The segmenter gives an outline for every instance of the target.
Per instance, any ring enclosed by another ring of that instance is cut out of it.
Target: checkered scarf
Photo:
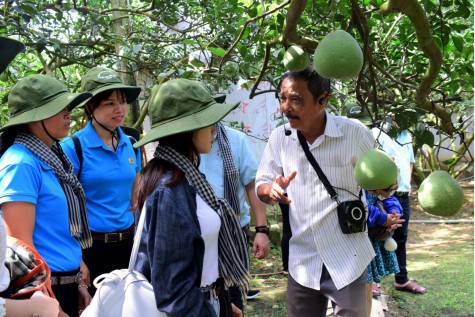
[[[14,144],[22,144],[37,156],[41,160],[53,169],[55,174],[59,179],[68,203],[69,220],[69,224],[71,235],[75,237],[79,242],[82,248],[87,248],[92,246],[92,238],[87,218],[85,197],[83,189],[75,174],[73,172],[73,166],[69,159],[63,152],[58,142],[55,141],[51,149],[40,140],[32,134],[21,132],[16,137]]]
[[[219,147],[223,161],[224,193],[224,197],[229,203],[233,210],[240,216],[240,206],[238,194],[239,186],[239,172],[234,162],[228,137],[224,127],[222,123],[216,123],[215,125],[217,133],[217,139]]]
[[[249,287],[249,280],[250,280],[248,263],[249,263],[246,239],[240,225],[238,217],[226,200],[218,198],[209,184],[196,167],[183,155],[168,146],[158,145],[156,150],[153,156],[172,163],[185,173],[187,179],[201,197],[221,218],[221,226],[218,241],[219,250],[218,254],[219,258],[219,272],[227,288],[233,285],[237,285],[245,293]]]

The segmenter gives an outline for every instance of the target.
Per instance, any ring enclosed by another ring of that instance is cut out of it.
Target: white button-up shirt
[[[287,176],[293,171],[297,171],[297,175],[287,189],[288,196],[292,201],[290,205],[290,223],[292,231],[289,253],[289,273],[299,284],[319,291],[323,264],[326,267],[337,289],[341,289],[355,280],[362,274],[375,255],[370,241],[366,232],[351,234],[343,234],[338,221],[337,204],[330,196],[311,165],[308,161],[298,139],[296,130],[291,128],[292,134],[286,137],[282,125],[271,134],[262,157],[256,178],[256,188],[263,183],[273,183],[277,175]],[[375,146],[375,141],[370,130],[358,121],[332,115],[326,112],[327,119],[324,134],[315,140],[309,147],[320,167],[338,194],[340,201],[354,200],[358,197],[359,189],[354,178],[354,168],[357,160],[362,154]],[[362,199],[365,204],[364,194]]]

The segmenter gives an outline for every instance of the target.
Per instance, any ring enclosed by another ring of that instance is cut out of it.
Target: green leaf
[[[198,44],[197,41],[190,39],[185,39],[181,42],[184,44],[191,45],[196,45]]]
[[[456,48],[459,52],[462,52],[464,45],[464,41],[463,37],[462,37],[458,35],[454,34],[453,36],[452,34],[452,40]]]
[[[35,5],[31,3],[29,3],[25,2],[21,4],[21,8],[22,8],[24,12],[30,14],[32,16],[33,16],[39,13],[38,12]]]
[[[428,130],[425,130],[420,137],[420,141],[424,144],[426,144],[431,147],[435,146],[434,145],[434,134]]]
[[[242,45],[242,46],[238,48],[240,49],[238,49],[240,54],[243,59],[247,56],[248,52],[248,50],[246,46]]]
[[[446,161],[442,161],[443,164],[448,165],[449,165],[455,162],[456,158],[454,156],[453,158],[445,160]]]
[[[222,57],[225,55],[226,51],[224,49],[220,48],[209,47],[207,48],[210,52],[211,51],[212,54]]]

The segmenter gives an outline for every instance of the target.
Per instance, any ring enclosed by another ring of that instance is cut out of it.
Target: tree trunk
[[[127,59],[122,57],[123,53],[123,44],[129,33],[129,19],[128,14],[121,11],[113,11],[112,13],[114,34],[116,35],[115,50],[118,57],[119,55],[117,69],[122,79],[123,83],[133,86],[136,86],[136,81],[133,72],[130,68]],[[130,102],[129,104],[128,118],[126,120],[127,126],[132,126],[138,119],[140,111],[138,101]],[[112,8],[127,8],[127,0],[111,0]]]

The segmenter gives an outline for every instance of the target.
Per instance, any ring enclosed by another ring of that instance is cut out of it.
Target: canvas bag
[[[140,317],[144,316],[151,317],[167,317],[167,314],[158,310],[156,306],[156,302],[152,285],[148,281],[140,272],[134,270],[136,260],[146,212],[144,206],[142,210],[135,237],[128,269],[119,269],[99,276],[93,281],[97,289],[90,305],[82,312],[81,317]]]
[[[47,291],[47,295],[55,299],[55,297],[52,291],[50,278],[51,274],[50,269],[45,260],[39,255],[35,249],[22,241],[11,236],[7,236],[7,245],[5,261],[5,265],[10,272],[10,286],[2,293],[2,297],[18,299],[28,299],[37,291]]]

